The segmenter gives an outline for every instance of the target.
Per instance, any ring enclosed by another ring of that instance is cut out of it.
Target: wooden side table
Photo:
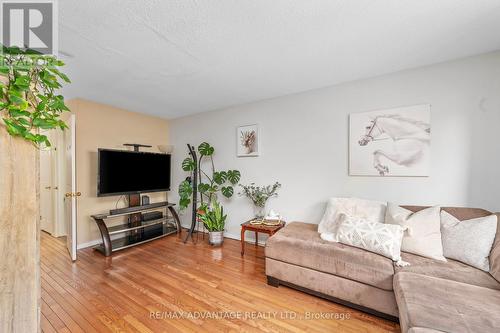
[[[286,222],[282,220],[279,225],[274,226],[270,226],[262,224],[250,224],[252,220],[245,222],[241,224],[241,255],[244,256],[245,238],[245,231],[251,231],[255,232],[255,244],[258,245],[258,233],[264,233],[269,235],[270,238],[273,235],[279,230],[285,226]]]

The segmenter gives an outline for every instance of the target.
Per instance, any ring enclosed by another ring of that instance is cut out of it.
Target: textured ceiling
[[[59,50],[74,56],[67,59],[67,71],[74,83],[63,91],[69,97],[80,97],[144,113],[171,118],[284,95],[327,86],[338,83],[435,63],[500,49],[500,0],[218,0],[59,0]]]

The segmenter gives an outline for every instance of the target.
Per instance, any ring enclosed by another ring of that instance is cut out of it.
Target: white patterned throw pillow
[[[403,262],[400,255],[401,249],[401,244],[404,232],[404,228],[398,225],[385,224],[366,220],[362,218],[348,216],[342,213],[339,217],[339,222],[337,230],[337,237],[339,242],[348,245],[360,248],[389,258],[397,262],[396,265],[406,265],[407,263]]]

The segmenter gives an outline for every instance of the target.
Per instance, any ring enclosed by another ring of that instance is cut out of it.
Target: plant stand
[[[185,244],[190,237],[194,241],[193,234],[195,230],[197,222],[197,201],[198,179],[197,175],[198,171],[198,161],[196,151],[194,147],[189,144],[187,144],[190,154],[194,162],[194,167],[192,181],[193,194],[192,195],[192,221],[191,226],[184,240]]]

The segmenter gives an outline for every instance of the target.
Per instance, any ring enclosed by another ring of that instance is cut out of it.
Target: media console
[[[180,233],[181,229],[180,221],[177,213],[174,208],[175,204],[167,202],[162,202],[145,205],[141,205],[119,209],[111,210],[109,214],[97,214],[91,216],[96,223],[100,231],[102,238],[102,243],[93,248],[109,257],[113,252],[134,246],[176,233]],[[104,222],[109,219],[117,218],[119,217],[128,217],[128,221],[120,225],[109,227]],[[156,210],[165,208],[165,215],[161,214],[162,217],[151,215],[155,218],[149,219],[144,219],[142,213]],[[126,234],[122,237],[111,239],[113,235],[118,235],[120,234]],[[168,211],[171,216],[168,216]]]

